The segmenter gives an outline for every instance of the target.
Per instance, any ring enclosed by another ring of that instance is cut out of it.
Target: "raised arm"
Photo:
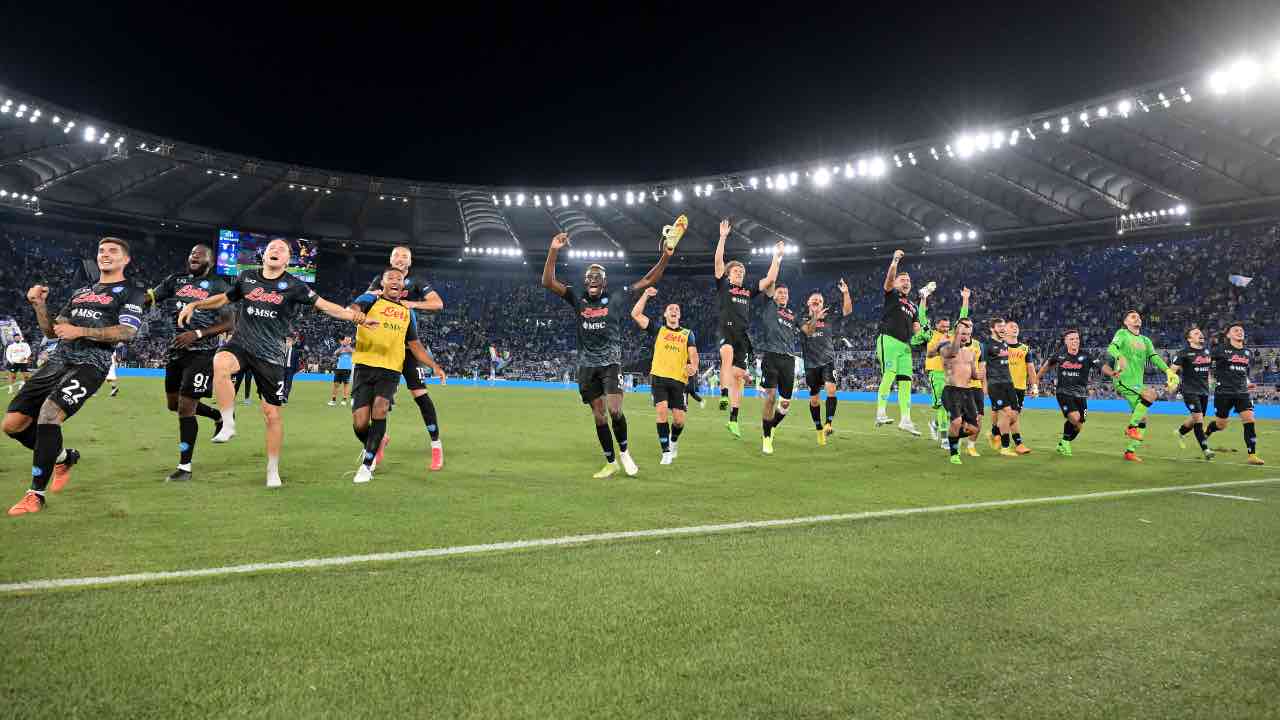
[[[894,287],[894,281],[897,275],[899,262],[905,255],[904,251],[900,250],[895,250],[885,278],[883,288],[885,292],[890,292]]]
[[[841,306],[842,317],[846,317],[852,314],[853,310],[853,304],[847,283],[842,277],[838,283],[838,287],[842,295],[842,308]]]
[[[541,281],[542,286],[559,296],[564,297],[567,287],[556,278],[555,269],[559,250],[569,243],[568,235],[562,232],[553,237],[547,255],[543,270]]]
[[[825,306],[816,314],[810,315],[806,321],[801,327],[801,331],[807,336],[812,336],[816,331],[818,322],[826,317],[827,308]]]
[[[45,337],[54,337],[53,323],[49,317],[46,303],[48,294],[48,287],[41,285],[36,285],[29,289],[27,296],[35,314],[39,326]],[[58,321],[65,320],[59,316]]]
[[[760,291],[772,298],[774,286],[777,280],[783,255],[785,251],[785,243],[780,240],[775,244],[773,256],[770,267],[765,277],[760,280],[759,287]]]
[[[664,245],[662,252],[657,263],[649,271],[645,276],[631,286],[631,291],[639,291],[649,289],[660,280],[663,275],[671,257],[674,251]]]
[[[959,315],[959,319],[967,319],[969,316],[969,303],[971,292],[967,287],[963,287],[961,292],[962,300],[962,306]]]
[[[717,280],[723,277],[725,272],[724,251],[726,241],[731,229],[731,224],[727,218],[721,221],[719,228],[719,238],[714,255],[714,276]]]
[[[650,324],[649,318],[643,313],[648,299],[657,294],[656,288],[649,287],[644,290],[631,310],[631,316],[634,322],[643,330],[647,330]]]
[[[344,307],[323,298],[317,298],[314,307],[319,311],[336,319],[348,321],[358,324],[364,323],[366,318],[363,312],[356,308],[352,307]]]

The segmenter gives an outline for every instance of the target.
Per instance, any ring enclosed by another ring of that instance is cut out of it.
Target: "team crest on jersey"
[[[203,289],[208,289],[210,285],[208,281],[207,280],[199,282],[199,287]]]
[[[277,288],[281,290],[283,290],[287,288],[287,284],[285,281],[281,281],[277,283]]]
[[[117,286],[112,289],[113,294],[119,294],[119,293],[123,292],[124,288],[121,286]]]
[[[606,305],[608,304],[608,297],[603,297],[601,300],[601,304]]]

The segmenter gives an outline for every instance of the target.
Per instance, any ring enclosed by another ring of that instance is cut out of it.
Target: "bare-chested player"
[[[962,435],[975,440],[979,431],[977,411],[969,385],[974,378],[982,376],[983,370],[977,367],[975,355],[969,346],[972,338],[972,323],[967,319],[957,320],[955,329],[951,336],[939,344],[934,351],[943,361],[946,383],[942,396],[943,406],[949,414],[948,442],[951,464],[960,465],[959,444]]]

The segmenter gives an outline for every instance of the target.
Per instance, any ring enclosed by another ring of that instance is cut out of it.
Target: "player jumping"
[[[838,403],[835,373],[835,355],[832,323],[826,319],[828,311],[823,293],[816,291],[811,293],[806,303],[807,313],[801,325],[801,338],[806,384],[808,388],[811,418],[814,423],[818,446],[825,446],[829,435],[834,432],[833,423]],[[852,301],[847,284],[842,277],[837,284],[842,296],[840,322],[852,313]],[[821,392],[825,389],[825,426],[820,413]]]
[[[1208,408],[1210,371],[1213,360],[1209,349],[1205,347],[1205,335],[1198,326],[1192,326],[1185,335],[1187,346],[1179,351],[1172,365],[1181,378],[1181,395],[1190,417],[1176,430],[1180,448],[1186,449],[1185,435],[1192,432],[1205,459],[1213,460],[1214,452],[1209,446],[1203,420]]]
[[[211,440],[216,443],[228,442],[235,434],[235,390],[231,375],[246,369],[257,384],[266,426],[266,487],[280,488],[279,458],[283,440],[283,422],[280,407],[284,400],[285,339],[291,331],[291,317],[296,306],[310,306],[336,319],[360,323],[364,321],[364,315],[325,300],[287,271],[291,251],[288,242],[275,238],[265,249],[262,268],[243,271],[227,291],[187,305],[179,312],[178,327],[191,327],[195,311],[218,309],[232,302],[239,302],[232,339],[214,356],[214,385],[215,399],[221,411],[224,426]]]
[[[179,314],[186,305],[227,291],[230,285],[214,273],[213,251],[206,245],[196,244],[190,251],[185,272],[173,274],[147,293],[150,303],[162,306],[173,318],[175,334],[169,349],[164,382],[168,410],[178,414],[179,438],[179,462],[176,469],[165,479],[169,481],[187,481],[191,479],[192,463],[198,432],[197,417],[206,417],[215,423],[215,436],[222,428],[221,412],[199,401],[212,395],[213,379],[213,358],[218,346],[218,336],[234,327],[234,315],[225,307],[221,312],[201,311],[193,314],[189,329],[183,331],[178,325]]]
[[[1144,374],[1148,362],[1166,374],[1168,391],[1173,392],[1179,381],[1178,374],[1171,369],[1155,350],[1149,338],[1141,335],[1142,315],[1134,309],[1124,314],[1123,325],[1116,333],[1106,351],[1115,360],[1116,370],[1113,382],[1117,394],[1129,404],[1131,415],[1124,435],[1130,439],[1124,454],[1125,461],[1143,462],[1136,452],[1141,446],[1146,426],[1145,418],[1157,395],[1155,390],[1144,386]]]
[[[681,307],[673,302],[664,308],[662,325],[654,323],[643,313],[647,300],[657,294],[656,288],[650,287],[643,292],[631,311],[632,320],[654,341],[650,383],[656,414],[657,433],[662,453],[660,464],[669,466],[678,456],[678,440],[684,429],[686,417],[685,395],[689,384],[697,381],[698,358],[695,334],[690,330],[680,326]]]
[[[570,243],[567,233],[559,233],[552,239],[542,274],[541,285],[561,297],[577,313],[576,330],[578,345],[578,381],[580,397],[591,408],[598,438],[607,464],[592,476],[598,480],[617,474],[619,459],[627,475],[634,476],[639,471],[628,450],[627,422],[622,408],[623,397],[621,385],[621,327],[631,292],[642,291],[654,285],[662,276],[673,253],[672,249],[664,248],[656,265],[642,278],[629,288],[608,292],[606,268],[597,264],[589,265],[584,275],[584,290],[580,293],[556,279],[555,266],[559,250]],[[619,454],[615,457],[614,442],[616,437]]]
[[[896,382],[900,415],[899,429],[915,436],[920,436],[910,417],[912,373],[912,354],[911,349],[912,329],[917,313],[915,305],[910,301],[911,279],[908,273],[898,271],[899,263],[905,255],[904,251],[896,250],[887,271],[883,285],[884,303],[876,345],[876,356],[881,366],[882,376],[877,395],[876,427],[893,423],[886,413],[888,395]]]
[[[787,285],[777,284],[761,288],[768,300],[762,315],[761,342],[763,353],[761,360],[762,416],[762,452],[767,455],[773,455],[773,430],[785,420],[788,413],[794,388],[796,351],[800,333],[794,312],[788,307],[789,291]]]
[[[1261,466],[1265,464],[1256,451],[1257,440],[1253,405],[1250,393],[1256,386],[1250,379],[1250,367],[1254,357],[1253,351],[1246,347],[1244,327],[1239,323],[1231,323],[1226,331],[1224,340],[1218,343],[1212,353],[1214,378],[1217,382],[1214,394],[1214,406],[1216,421],[1207,429],[1206,436],[1226,429],[1230,413],[1235,410],[1243,424],[1243,435],[1248,455],[1248,464]]]
[[[125,240],[105,236],[98,245],[97,263],[101,275],[95,284],[76,290],[60,313],[51,319],[46,304],[48,288],[37,284],[26,294],[44,336],[60,340],[44,365],[36,372],[10,403],[3,420],[3,431],[33,452],[31,489],[7,513],[12,516],[38,512],[44,508],[46,490],[60,491],[69,480],[72,466],[80,460],[80,452],[63,446],[62,426],[100,387],[111,364],[113,344],[132,339],[142,325],[144,291],[128,284],[123,273],[130,260],[130,248]]]

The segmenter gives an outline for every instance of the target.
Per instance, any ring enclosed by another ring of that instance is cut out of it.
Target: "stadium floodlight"
[[[1117,106],[1118,112],[1124,117],[1128,116],[1132,109],[1132,102],[1127,99],[1120,101]]]
[[[672,195],[673,200],[678,203],[683,201],[683,194],[679,188],[674,188]]]
[[[786,190],[789,185],[787,176],[784,174],[779,174],[775,181],[775,189],[780,190]]]
[[[914,152],[908,152],[908,160],[912,166],[917,166],[917,159],[914,154]]]
[[[597,205],[601,207],[606,206],[606,200],[604,194],[597,194]]]
[[[1261,72],[1260,64],[1250,58],[1241,58],[1233,63],[1227,70],[1227,79],[1231,89],[1245,91],[1251,88],[1259,79]]]
[[[511,202],[511,196],[508,194],[504,194],[503,200],[505,206],[510,207],[512,203]]]
[[[774,185],[772,176],[766,176],[766,185],[768,189],[773,189]]]
[[[899,154],[895,153],[894,158],[895,165],[899,168],[903,167],[903,162]]]
[[[973,147],[979,152],[985,152],[991,145],[990,135],[985,132],[979,132],[973,139]]]
[[[572,197],[573,202],[579,202],[580,197],[578,194],[574,194]]]
[[[1104,105],[1096,110],[1096,116],[1101,119],[1107,118],[1110,112],[1108,107]]]
[[[1087,111],[1082,111],[1078,117],[1081,123],[1087,123],[1089,119],[1089,115]]]
[[[955,158],[955,153],[951,145],[947,144],[945,147],[945,152],[949,158]]]
[[[867,160],[864,158],[858,160],[857,167],[857,174],[861,177],[866,177],[869,173],[869,165]]]
[[[1179,92],[1180,96],[1184,103],[1189,103],[1192,101],[1192,97],[1185,87],[1180,87]]]
[[[1179,204],[1175,209],[1177,215],[1182,216],[1187,215],[1187,207],[1183,204]]]
[[[977,237],[977,232],[972,229],[968,231],[967,236],[969,240],[975,240]]]
[[[534,207],[541,208],[542,204],[541,196],[535,195],[533,196],[534,202]]]
[[[945,233],[940,233],[938,236],[938,242],[941,244],[946,243],[948,239],[948,235]]]
[[[1010,146],[1016,146],[1020,139],[1020,130],[1013,130],[1010,134],[1008,142]]]
[[[878,156],[872,158],[869,164],[869,170],[871,177],[876,178],[884,176],[887,171],[887,164],[884,158]]]
[[[561,206],[567,206],[569,202],[568,194],[562,193],[560,197]]]
[[[939,155],[936,147],[930,147],[930,154],[934,160],[939,160]]]
[[[831,181],[831,173],[824,167],[817,170],[813,173],[813,181],[816,187],[825,187],[829,185]]]
[[[8,194],[7,190],[0,190],[0,198],[4,198],[8,196]]]
[[[594,204],[594,195],[591,193],[585,193],[584,196],[584,201],[585,205],[589,207]]]
[[[704,196],[710,197],[713,193],[714,189],[712,183],[707,183],[704,188]]]
[[[635,196],[634,192],[629,190],[626,194],[625,199],[627,206],[634,205],[635,201]]]
[[[1042,123],[1042,130],[1047,132],[1051,129],[1051,125],[1050,121],[1047,120]]]
[[[798,175],[796,171],[792,171],[789,177],[789,181],[788,186],[794,186],[798,181]]]
[[[523,206],[526,198],[524,193],[518,193],[516,198],[516,202],[517,206]]]
[[[96,139],[97,133],[96,129],[92,126],[87,126],[84,131],[83,137],[86,142],[92,142]]]
[[[952,234],[952,238],[954,241],[958,241],[962,238],[962,234],[958,231],[957,231]]]
[[[641,204],[645,203],[646,199],[647,193],[646,191],[641,191],[638,196],[638,202]]]
[[[1000,149],[1004,144],[1005,136],[1003,132],[995,132],[991,134],[991,147],[996,150]]]
[[[759,178],[754,176],[749,179],[749,183],[752,189],[757,189],[759,185]]]
[[[702,186],[695,184],[694,189],[695,196],[700,197],[702,196]]]
[[[855,171],[853,165],[847,162],[844,167],[844,177],[847,179],[851,179],[855,176]]]
[[[549,194],[545,196],[545,204],[549,207],[553,206],[552,196]]]

